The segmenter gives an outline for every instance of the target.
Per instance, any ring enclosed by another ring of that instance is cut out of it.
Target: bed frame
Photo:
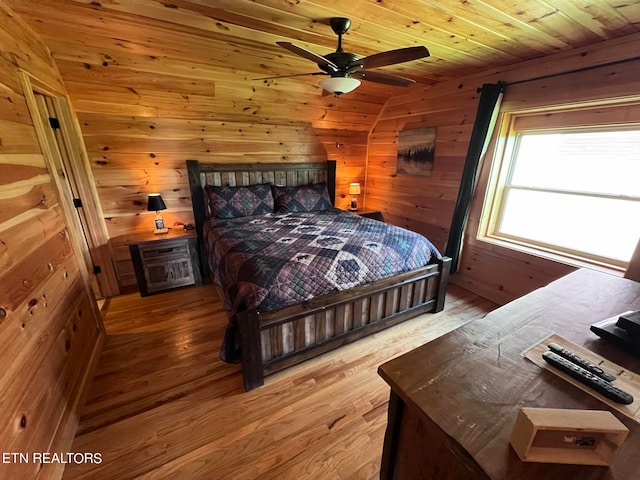
[[[348,290],[323,295],[302,303],[267,312],[250,310],[238,313],[237,322],[241,340],[243,381],[247,391],[263,385],[266,376],[426,312],[438,312],[443,309],[451,259],[446,257],[437,263]],[[192,160],[186,160],[200,255],[200,263],[204,279],[210,277],[202,237],[203,224],[207,215],[207,208],[203,188],[205,184],[238,186],[270,182],[279,185],[295,186],[326,181],[331,199],[335,202],[335,160],[324,163],[232,164],[207,164]]]

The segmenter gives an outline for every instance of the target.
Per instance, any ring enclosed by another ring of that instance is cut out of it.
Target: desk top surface
[[[492,479],[566,478],[595,479],[623,479],[640,478],[640,426],[594,397],[522,357],[522,352],[554,332],[636,373],[640,373],[640,358],[632,356],[600,339],[588,329],[591,324],[626,311],[640,309],[640,283],[583,268],[502,307],[479,319],[381,366],[378,372],[405,403],[421,410],[454,441],[460,444]],[[536,407],[611,410],[630,430],[629,437],[618,451],[611,467],[598,467],[523,463],[509,446],[509,437],[518,412],[524,406]]]

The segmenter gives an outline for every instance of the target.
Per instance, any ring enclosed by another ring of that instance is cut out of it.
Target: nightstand
[[[357,215],[373,219],[384,222],[383,216],[381,212],[379,210],[375,210],[364,208],[358,210],[352,213],[358,214]]]
[[[156,235],[151,232],[147,235],[140,235],[128,243],[141,296],[147,296],[154,293],[179,287],[202,284],[197,249],[197,235],[192,231],[186,232],[180,229],[169,229],[169,233]]]

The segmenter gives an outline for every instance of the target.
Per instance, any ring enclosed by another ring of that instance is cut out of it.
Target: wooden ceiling
[[[420,84],[426,85],[516,63],[560,51],[591,44],[640,31],[640,2],[616,0],[550,0],[546,1],[462,0],[123,0],[9,0],[10,5],[45,37],[61,67],[64,79],[74,80],[71,62],[114,66],[123,65],[161,72],[169,63],[176,76],[192,75],[202,82],[231,77],[237,87],[254,88],[265,85],[296,93],[320,96],[319,77],[298,77],[265,81],[253,80],[258,77],[318,71],[314,64],[276,45],[276,41],[288,41],[321,55],[335,51],[337,38],[328,25],[329,17],[346,16],[352,20],[351,30],[344,37],[345,50],[364,56],[383,51],[422,44],[432,52],[429,58],[379,69],[384,72],[410,77]],[[356,91],[362,100],[380,103],[381,99],[403,93],[402,87],[380,86],[367,82]],[[152,68],[143,58],[154,59]]]

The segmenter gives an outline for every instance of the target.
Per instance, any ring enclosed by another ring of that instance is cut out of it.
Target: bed
[[[437,312],[443,309],[450,264],[450,259],[433,250],[428,264],[416,265],[407,270],[363,283],[352,281],[353,272],[346,274],[348,279],[333,280],[341,289],[334,288],[324,293],[299,295],[294,303],[283,303],[279,297],[259,294],[255,300],[249,300],[251,292],[262,289],[249,282],[242,288],[229,287],[221,277],[236,275],[250,280],[257,270],[242,275],[231,273],[232,254],[244,261],[253,256],[245,252],[236,253],[233,237],[246,239],[262,230],[273,231],[290,226],[293,230],[281,230],[273,237],[274,241],[300,242],[302,237],[309,237],[303,254],[295,258],[308,264],[319,250],[311,250],[321,241],[335,240],[336,235],[310,237],[306,230],[300,238],[291,239],[296,230],[306,229],[337,233],[339,238],[353,236],[357,242],[356,229],[364,229],[367,242],[345,248],[349,252],[379,248],[375,235],[384,226],[378,222],[334,209],[335,193],[335,160],[323,163],[235,164],[218,164],[187,160],[187,167],[203,278],[212,278],[216,284],[226,286],[222,289],[225,305],[229,312],[229,324],[221,352],[223,359],[235,361],[234,351],[240,349],[244,388],[248,391],[262,385],[266,376],[426,312]],[[277,196],[283,192],[308,190],[324,184],[324,194],[318,189],[319,202],[330,203],[320,208],[320,212],[307,213],[305,209],[270,213],[268,205],[259,213],[264,216],[251,216],[239,223],[235,214],[223,215],[222,219],[210,219],[211,191],[227,191],[223,187],[248,187],[259,193],[270,187]],[[366,260],[355,259],[343,251],[341,265],[356,265],[368,271]],[[257,252],[270,249],[263,236],[249,242]],[[216,249],[220,249],[217,260],[208,258]],[[417,241],[409,236],[400,243]],[[222,241],[232,237],[232,243],[227,245]],[[399,255],[406,257],[417,256],[406,252]],[[312,224],[312,216],[320,225]],[[210,269],[210,262],[219,262]],[[384,256],[391,259],[393,252]],[[241,263],[239,269],[248,268]]]

